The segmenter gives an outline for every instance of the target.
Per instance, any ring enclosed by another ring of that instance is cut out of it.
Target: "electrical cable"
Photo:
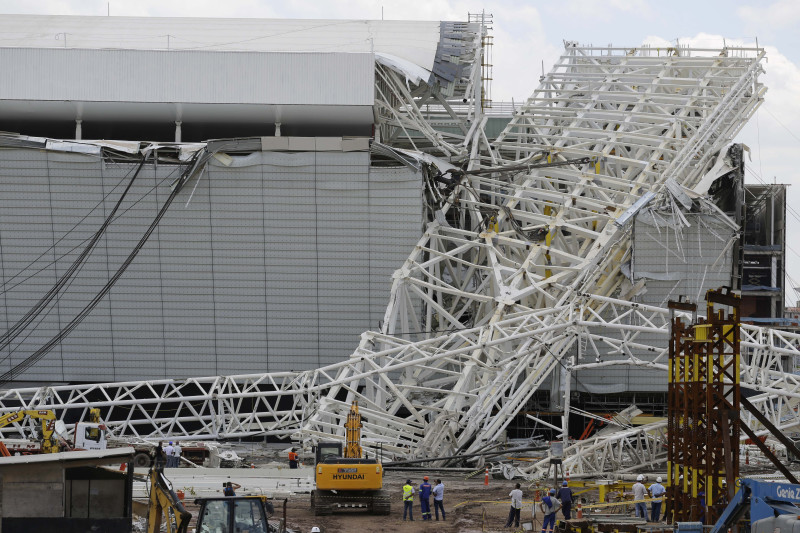
[[[52,302],[91,254],[97,243],[105,232],[140,172],[148,155],[143,155],[135,172],[129,181],[127,186],[109,215],[81,253],[47,293],[19,320],[0,337],[0,350],[5,349],[23,330],[29,326],[42,311]]]
[[[146,243],[171,204],[184,185],[195,173],[198,168],[207,162],[213,154],[204,150],[197,152],[181,177],[175,182],[171,193],[151,224],[122,264],[115,273],[92,300],[63,328],[44,345],[6,372],[0,375],[0,385],[4,385],[13,379],[15,375],[28,369],[41,359],[65,338],[83,321],[110,290],[124,273]],[[140,163],[140,169],[144,162],[144,157]],[[222,148],[221,146],[214,153]]]
[[[0,285],[0,294],[6,293],[5,287],[23,272],[30,268],[43,257],[51,251],[69,235],[94,212],[97,208],[101,206],[105,201],[128,176],[130,174],[130,170],[126,175],[122,177],[118,183],[82,217],[66,232],[60,238],[47,248],[33,260],[26,265],[21,267],[18,272]],[[70,250],[70,252],[90,239],[92,237],[87,237],[77,245]],[[58,262],[54,261],[43,267],[46,268]],[[41,272],[39,269],[36,273]]]
[[[68,235],[73,232],[78,225],[91,215],[91,213],[122,183],[122,179],[93,209],[83,217],[69,230],[51,246],[49,247],[35,259],[20,269],[18,273],[8,278],[4,283],[0,284],[0,295],[5,294],[34,277],[48,268],[58,263],[92,238],[91,236],[86,237],[64,253],[23,278],[11,286],[7,286],[9,282],[15,279],[32,266],[47,253],[52,250]],[[147,190],[137,199],[115,217],[115,220],[126,214],[134,207],[140,203],[159,186],[168,180],[172,178],[173,171]],[[123,181],[130,173],[130,172],[123,177]]]

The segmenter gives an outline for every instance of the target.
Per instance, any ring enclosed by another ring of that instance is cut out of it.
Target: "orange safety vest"
[[[297,454],[294,452],[289,452],[288,457],[290,461],[296,461],[298,458],[298,454]]]

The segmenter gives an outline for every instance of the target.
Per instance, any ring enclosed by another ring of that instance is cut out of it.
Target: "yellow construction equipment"
[[[13,423],[18,423],[27,418],[41,419],[41,435],[38,439],[40,443],[42,453],[55,453],[60,451],[59,443],[54,434],[56,418],[55,413],[51,410],[21,410],[0,416],[0,429]]]
[[[356,401],[352,405],[345,424],[345,448],[342,454],[342,442],[321,442],[317,445],[315,469],[316,490],[311,492],[311,505],[316,515],[329,514],[337,510],[356,509],[366,509],[375,514],[389,515],[390,511],[390,499],[388,493],[382,489],[383,477],[383,467],[377,460],[362,458],[361,435],[362,422]]]
[[[202,498],[193,500],[200,507],[195,529],[196,533],[213,533],[228,532],[259,533],[276,532],[281,533],[285,531],[285,518],[277,524],[269,524],[268,520],[274,513],[274,505],[262,494],[252,496],[237,496]],[[164,474],[162,466],[152,467],[149,474],[150,489],[147,528],[147,533],[160,533],[163,526],[166,533],[187,533],[192,516],[185,508],[182,502],[172,488]]]
[[[346,436],[346,444],[344,452],[344,458],[361,458],[363,452],[360,444],[361,438],[361,430],[363,426],[358,409],[357,401],[354,401],[348,414],[347,420],[345,424]]]
[[[160,533],[162,529],[162,520],[166,517],[164,524],[167,533],[187,533],[192,514],[187,512],[182,503],[172,488],[169,482],[164,475],[163,470],[160,466],[151,468],[149,475],[149,483],[150,487],[149,498],[149,509],[147,523],[147,533]]]

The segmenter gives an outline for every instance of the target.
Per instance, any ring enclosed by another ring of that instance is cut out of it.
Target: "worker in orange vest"
[[[298,460],[299,456],[296,452],[296,448],[292,448],[289,453],[288,456],[289,461],[289,465],[291,469],[297,469],[298,467]]]

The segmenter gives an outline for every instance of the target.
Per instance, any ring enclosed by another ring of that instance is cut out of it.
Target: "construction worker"
[[[648,489],[653,500],[651,506],[651,511],[650,522],[657,522],[660,520],[662,500],[662,497],[666,492],[665,486],[661,485],[662,479],[660,476],[656,478],[656,483],[652,484]]]
[[[173,467],[173,458],[174,450],[172,441],[170,441],[164,450],[166,457],[166,467]]]
[[[290,469],[297,469],[298,467],[298,460],[299,456],[296,452],[296,448],[292,448],[288,454],[289,463]]]
[[[511,498],[511,505],[507,521],[504,527],[511,527],[513,520],[515,527],[519,527],[520,523],[520,515],[521,511],[523,494],[521,490],[521,486],[518,482],[514,489],[508,494]]]
[[[430,498],[432,490],[432,486],[430,485],[428,476],[424,476],[423,481],[419,488],[419,492],[422,520],[431,520],[430,503]]]
[[[413,503],[414,489],[411,484],[411,480],[409,478],[403,488],[403,498],[404,506],[403,519],[405,522],[407,514],[411,521],[413,521],[413,509],[412,505]]]
[[[182,451],[182,449],[180,446],[179,442],[176,441],[173,448],[173,466],[176,468],[180,467],[180,459]]]
[[[241,485],[234,483],[230,482],[224,482],[223,485],[224,488],[223,491],[224,496],[228,497],[229,496],[236,496],[235,490],[241,489]]]
[[[444,522],[445,518],[445,511],[443,506],[443,502],[444,486],[441,480],[437,479],[433,488],[434,502],[434,506],[437,522],[439,519],[439,512],[441,509],[442,519]]]
[[[644,476],[640,474],[637,477],[637,481],[632,488],[634,494],[635,506],[635,516],[641,518],[647,519],[647,509],[646,502],[640,500],[645,500],[646,493],[646,489],[643,483]]]
[[[164,467],[164,450],[162,446],[162,442],[160,440],[157,445],[153,450],[153,456],[155,468],[158,469]]]
[[[571,520],[571,505],[573,501],[573,494],[571,490],[568,486],[568,482],[563,480],[562,485],[557,494],[557,498],[561,501],[562,511],[565,520]]]
[[[548,495],[544,497],[540,503],[540,507],[543,513],[542,533],[554,532],[556,514],[559,508],[555,489],[550,488]]]

